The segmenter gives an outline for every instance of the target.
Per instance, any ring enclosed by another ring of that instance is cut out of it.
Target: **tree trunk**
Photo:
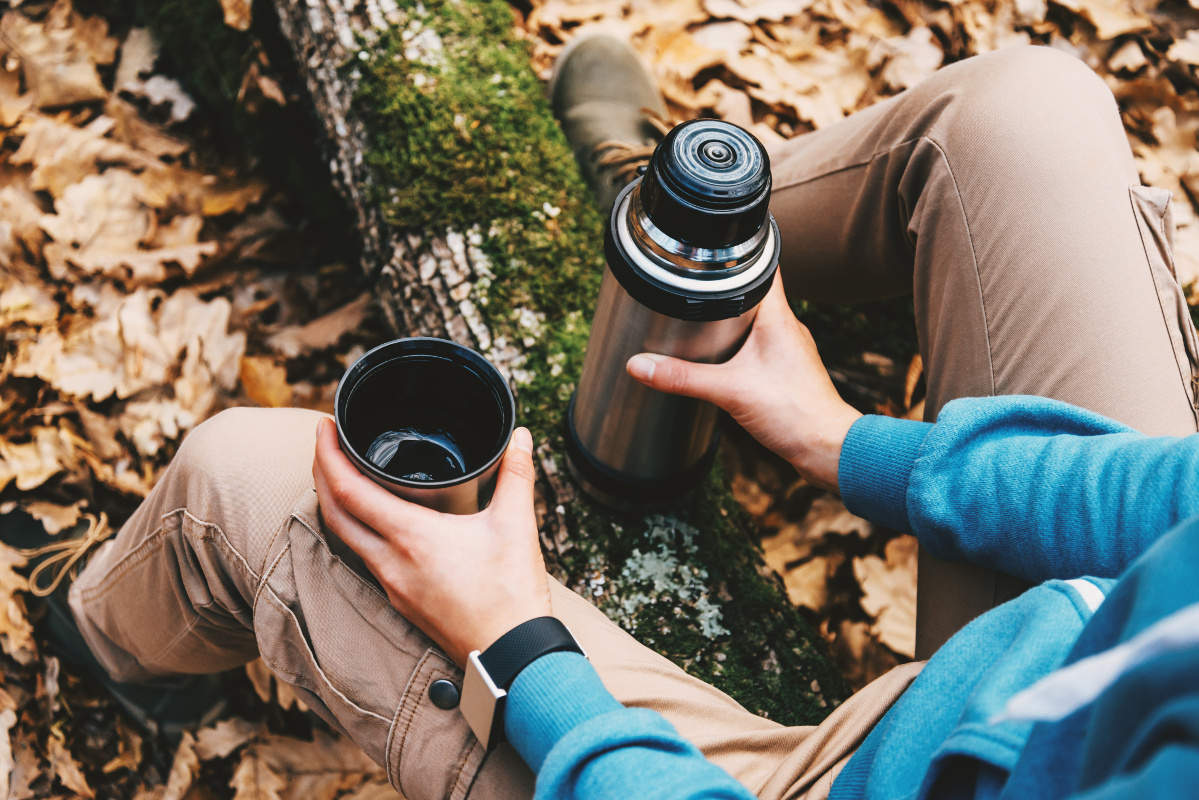
[[[778,578],[765,567],[755,540],[718,471],[691,499],[665,512],[644,517],[615,515],[578,494],[561,461],[561,414],[579,370],[602,263],[602,224],[530,67],[507,5],[497,0],[433,0],[401,7],[393,0],[274,0],[275,11],[324,134],[324,148],[334,185],[349,207],[362,247],[362,267],[376,279],[377,295],[398,334],[445,336],[481,350],[511,379],[518,393],[521,422],[530,426],[539,445],[538,519],[550,569],[641,639],[758,712],[791,723],[818,721],[844,696],[844,684],[825,658],[821,641],[789,602]]]

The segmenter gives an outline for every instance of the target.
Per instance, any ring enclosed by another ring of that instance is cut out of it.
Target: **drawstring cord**
[[[21,549],[16,552],[28,559],[50,554],[32,570],[28,578],[30,595],[41,598],[53,594],[82,558],[90,552],[95,546],[109,537],[112,531],[108,524],[108,518],[104,512],[100,512],[98,517],[88,514],[81,515],[90,523],[88,529],[82,537],[53,542],[36,548]],[[48,585],[40,586],[41,577],[55,568],[59,568]]]

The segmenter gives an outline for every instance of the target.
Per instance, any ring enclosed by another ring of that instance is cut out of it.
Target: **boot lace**
[[[50,554],[33,569],[28,577],[29,593],[36,597],[46,597],[54,593],[67,575],[74,579],[73,571],[77,565],[93,548],[112,534],[106,513],[102,512],[97,516],[86,514],[82,515],[89,523],[87,531],[80,537],[54,542],[35,548],[18,549],[18,554],[28,559]],[[50,583],[43,585],[42,577],[50,575]]]
[[[651,109],[642,107],[641,111],[656,132],[656,141],[648,144],[642,143],[634,144],[617,140],[604,140],[594,146],[592,153],[600,170],[610,170],[614,180],[626,183],[636,177],[640,168],[646,164],[661,138],[665,136],[674,125]]]

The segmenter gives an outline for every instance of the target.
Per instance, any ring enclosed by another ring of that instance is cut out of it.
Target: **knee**
[[[933,130],[942,146],[969,163],[992,162],[1006,170],[1055,169],[1064,156],[1074,152],[1094,156],[1120,147],[1124,153],[1128,147],[1114,97],[1105,82],[1082,61],[1051,48],[1039,46],[1024,46],[1000,50],[957,63],[947,69],[947,92],[942,96]]]
[[[193,476],[210,480],[218,475],[225,486],[256,485],[278,481],[282,477],[298,476],[297,480],[305,480],[310,469],[317,421],[322,415],[305,409],[235,407],[220,412],[199,425],[186,436],[173,462],[175,468]]]
[[[1029,45],[1002,49],[961,63],[965,70],[964,81],[968,90],[962,97],[971,105],[1020,120],[1041,117],[1060,119],[1067,114],[1083,112],[1111,113],[1116,111],[1115,101],[1111,91],[1102,78],[1079,59],[1050,47]]]
[[[265,421],[263,416],[271,413],[270,409],[237,407],[224,410],[204,421],[190,432],[184,439],[173,461],[199,474],[217,474],[228,466],[230,459],[240,460],[239,454],[248,447],[254,447],[253,432]]]

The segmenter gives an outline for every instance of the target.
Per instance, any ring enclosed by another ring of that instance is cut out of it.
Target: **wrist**
[[[850,428],[863,414],[843,403],[828,414],[822,414],[820,423],[805,432],[789,461],[804,478],[814,484],[833,491],[839,491],[838,477],[841,452]]]

